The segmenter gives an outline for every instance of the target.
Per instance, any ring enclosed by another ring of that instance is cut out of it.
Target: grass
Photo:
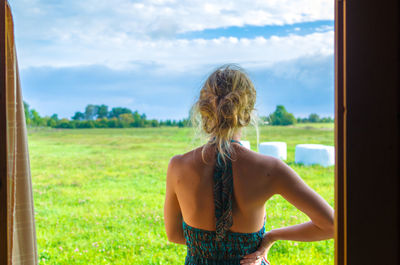
[[[200,140],[193,140],[193,131],[188,128],[91,129],[71,130],[39,129],[29,128],[28,135],[35,206],[39,261],[43,264],[183,264],[186,250],[184,246],[167,243],[163,220],[163,206],[165,190],[165,178],[168,161],[173,155],[185,152],[201,144]],[[289,127],[268,126],[260,128],[260,141],[286,141],[288,146],[288,164],[315,190],[333,206],[334,202],[334,167],[309,166],[295,165],[294,160],[294,148],[297,143],[317,143],[333,145],[333,127],[309,124]],[[272,264],[333,264],[334,251],[333,240],[315,242],[278,241],[272,248],[268,257]],[[266,230],[296,224],[310,219],[279,196],[274,196],[266,204],[267,219]],[[252,147],[256,146],[256,130],[248,129],[245,133],[243,139],[250,140]]]

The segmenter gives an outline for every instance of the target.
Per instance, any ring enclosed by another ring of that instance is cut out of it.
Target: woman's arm
[[[305,241],[307,242],[324,240],[333,238],[333,230],[327,229],[323,230],[316,225],[311,221],[304,223],[290,226],[276,229],[269,231],[269,236],[273,241],[282,240]]]
[[[271,230],[264,234],[263,240],[259,248],[256,252],[247,255],[241,260],[241,264],[260,264],[261,260],[256,257],[267,257],[268,252],[272,245],[278,240],[309,241],[316,241],[330,239],[334,237],[334,212],[331,206],[318,194],[305,183],[296,172],[280,159],[276,159],[274,168],[270,173],[275,178],[273,182],[273,189],[298,209],[307,215],[312,221],[290,226]]]
[[[275,177],[275,188],[277,193],[279,194],[298,209],[307,215],[312,220],[302,224],[276,229],[270,231],[270,237],[275,240],[315,241],[330,239],[334,237],[334,211],[330,205],[318,194],[307,185],[294,170],[281,160],[277,160],[276,165],[272,173]]]
[[[183,234],[182,219],[181,209],[180,208],[175,191],[176,175],[176,164],[179,157],[175,155],[170,161],[167,172],[166,183],[166,194],[164,206],[164,220],[166,231],[167,237],[170,242],[181,244],[186,244],[186,242]]]

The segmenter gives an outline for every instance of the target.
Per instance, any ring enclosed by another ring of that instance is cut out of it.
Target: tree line
[[[288,112],[284,106],[282,105],[277,105],[275,111],[269,115],[260,117],[264,122],[264,123],[272,125],[291,125],[297,123],[331,123],[335,121],[330,117],[321,117],[317,114],[316,113],[312,113],[306,118],[295,118],[293,114]]]
[[[29,126],[36,126],[58,128],[118,128],[141,127],[155,127],[166,126],[189,127],[189,119],[176,120],[166,119],[168,120],[147,119],[145,113],[141,114],[137,111],[133,111],[128,108],[120,107],[111,108],[111,111],[107,105],[96,105],[88,104],[83,112],[78,111],[69,119],[65,118],[59,119],[57,113],[50,116],[41,117],[35,109],[30,109],[28,104],[24,101],[26,124]]]
[[[141,127],[159,127],[163,126],[180,127],[191,127],[190,119],[186,118],[181,120],[173,120],[169,119],[165,120],[148,119],[144,113],[140,114],[137,110],[133,111],[128,108],[122,107],[113,107],[110,111],[108,105],[96,105],[88,104],[83,112],[78,111],[69,119],[65,118],[59,119],[57,114],[41,117],[35,109],[30,109],[28,104],[24,102],[25,117],[27,125],[32,127],[71,128],[118,128]],[[334,122],[331,117],[320,118],[318,114],[314,113],[310,114],[308,118],[295,118],[293,114],[288,112],[283,105],[278,105],[275,111],[269,115],[260,117],[264,124],[277,125],[289,125],[297,123],[315,122]]]

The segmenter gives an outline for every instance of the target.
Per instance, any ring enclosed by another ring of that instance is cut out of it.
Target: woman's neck
[[[232,139],[236,141],[240,141],[242,134],[242,132],[240,128],[233,136]]]

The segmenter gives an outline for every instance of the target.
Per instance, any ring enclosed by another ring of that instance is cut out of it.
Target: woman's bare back
[[[232,163],[233,181],[233,224],[230,230],[235,232],[248,233],[259,231],[263,225],[265,213],[265,202],[275,193],[273,187],[273,177],[270,172],[276,163],[276,159],[272,157],[261,155],[237,144],[232,144],[234,151]],[[213,175],[215,164],[215,150],[209,148],[205,153],[204,157],[207,163],[202,160],[201,149],[204,147],[200,147],[182,155],[174,157],[176,177],[175,190],[179,204],[181,208],[183,218],[188,225],[206,230],[215,230],[215,212],[213,192]]]

